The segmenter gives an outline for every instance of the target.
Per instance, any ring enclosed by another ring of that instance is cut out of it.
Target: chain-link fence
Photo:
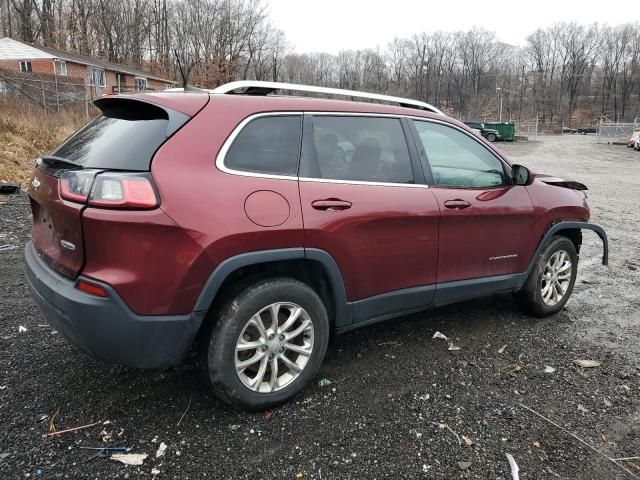
[[[0,96],[13,96],[31,106],[39,106],[44,112],[57,111],[66,108],[84,108],[87,119],[95,114],[94,109],[82,78],[67,77],[29,72],[21,72],[5,69],[0,69]]]
[[[622,142],[627,142],[637,128],[640,128],[640,119],[636,118],[633,123],[610,122],[602,121],[598,124],[597,131],[597,143]]]

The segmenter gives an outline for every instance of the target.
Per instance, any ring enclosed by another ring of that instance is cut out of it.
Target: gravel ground
[[[21,246],[29,235],[29,214],[26,196],[0,198],[0,243],[17,247],[0,253],[0,476],[4,479],[33,478],[278,478],[368,478],[512,478],[506,454],[511,453],[520,467],[520,479],[620,479],[640,476],[640,461],[620,461],[618,465],[605,458],[640,457],[640,329],[636,326],[640,316],[640,246],[636,234],[640,219],[637,201],[640,155],[621,147],[594,145],[592,136],[545,137],[543,142],[500,145],[514,160],[544,172],[574,178],[588,185],[594,221],[606,227],[611,241],[610,267],[599,266],[600,247],[596,235],[586,234],[575,294],[565,310],[553,318],[538,320],[525,317],[516,310],[510,296],[498,296],[462,303],[358,330],[335,338],[319,376],[333,382],[327,386],[311,385],[291,403],[266,414],[245,414],[225,406],[206,391],[193,365],[160,371],[139,371],[99,363],[74,350],[48,326],[30,298],[23,274]],[[132,453],[150,454],[142,466],[127,466],[78,447],[104,445],[129,447]],[[51,417],[59,430],[101,421],[98,426],[44,440]],[[436,330],[446,334],[460,350],[449,352],[447,342],[431,338]],[[585,369],[573,365],[575,359],[599,360],[601,367]],[[167,445],[166,454],[155,457],[161,442]],[[557,424],[553,425],[524,407],[529,407]]]

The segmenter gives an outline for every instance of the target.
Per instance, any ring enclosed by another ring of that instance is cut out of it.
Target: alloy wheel
[[[237,374],[243,384],[251,390],[261,393],[271,393],[286,387],[299,377],[309,361],[314,345],[314,324],[306,310],[294,303],[278,302],[265,307],[251,317],[244,327],[237,341],[235,349],[235,366]]]
[[[570,255],[565,250],[557,250],[549,259],[546,264],[542,275],[541,286],[541,294],[543,302],[549,306],[553,306],[559,303],[564,297],[570,285],[572,273],[572,263]]]

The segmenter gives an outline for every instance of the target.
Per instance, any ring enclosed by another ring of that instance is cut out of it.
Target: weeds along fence
[[[89,119],[97,113],[87,92],[83,78],[66,77],[28,72],[21,72],[5,69],[0,69],[0,98],[13,104],[13,98],[23,104],[25,109],[38,108],[44,113],[57,112],[68,109],[75,110],[83,109],[85,113],[85,118]]]

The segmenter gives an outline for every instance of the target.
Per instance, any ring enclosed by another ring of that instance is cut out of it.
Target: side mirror
[[[530,170],[526,167],[518,164],[514,164],[511,168],[512,168],[512,184],[515,185],[525,186],[530,184],[532,180],[532,176]]]

